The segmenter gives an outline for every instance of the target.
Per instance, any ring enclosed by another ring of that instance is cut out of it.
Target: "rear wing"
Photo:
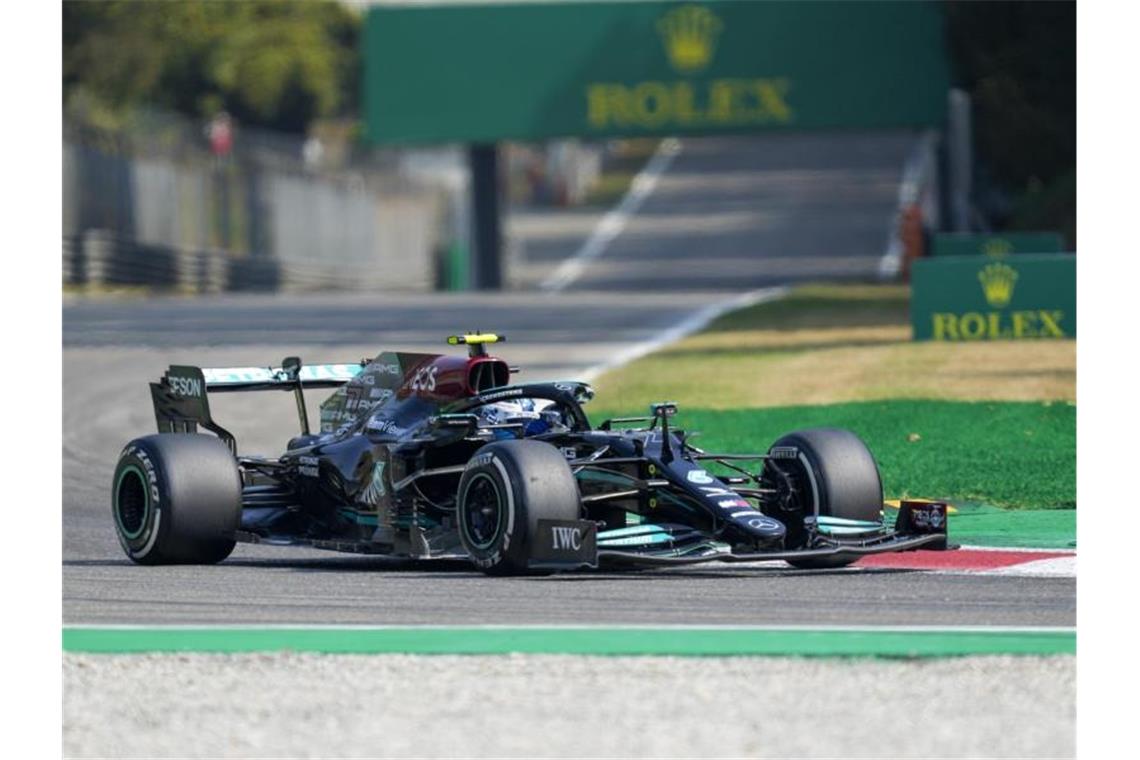
[[[286,357],[280,367],[203,368],[186,365],[171,365],[159,382],[149,384],[159,433],[195,433],[200,426],[214,433],[227,444],[236,456],[236,443],[233,435],[212,420],[208,400],[208,393],[275,390],[294,391],[302,435],[310,432],[303,390],[309,388],[336,388],[350,381],[363,371],[370,360],[346,364],[331,364],[303,365],[299,357]]]

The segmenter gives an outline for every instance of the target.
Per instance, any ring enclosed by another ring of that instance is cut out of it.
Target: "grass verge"
[[[732,409],[887,399],[1075,401],[1076,341],[911,342],[908,315],[908,289],[904,286],[858,285],[799,287],[786,298],[725,314],[703,331],[597,379],[598,397],[614,408],[640,408],[650,399],[671,399],[689,407]]]
[[[781,434],[805,427],[828,426],[851,428],[865,440],[880,464],[887,498],[926,497],[1020,509],[1071,509],[1075,507],[1076,411],[1075,407],[1076,341],[1004,341],[965,343],[911,342],[908,314],[908,288],[894,285],[819,285],[796,288],[788,297],[726,314],[698,333],[597,379],[599,407],[590,418],[643,414],[650,401],[673,400],[681,405],[680,425],[703,433],[694,443],[705,450],[763,452]]]
[[[899,400],[761,409],[719,410],[681,408],[675,424],[701,434],[692,443],[708,451],[762,453],[782,434],[801,428],[823,426],[848,428],[864,439],[878,461],[887,498],[926,497],[1018,508],[1061,509],[1076,507],[1075,480],[1076,408],[1068,403],[996,402],[973,403],[924,400]],[[609,415],[600,410],[589,415],[594,423]]]

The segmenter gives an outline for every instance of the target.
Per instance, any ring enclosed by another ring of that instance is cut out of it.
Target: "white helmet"
[[[475,412],[482,422],[489,425],[500,425],[513,423],[523,425],[523,436],[537,435],[549,431],[553,425],[560,424],[560,416],[553,410],[548,411],[537,407],[533,399],[521,398],[522,399],[496,402],[480,406]],[[515,433],[510,429],[496,430],[496,438],[515,438]]]

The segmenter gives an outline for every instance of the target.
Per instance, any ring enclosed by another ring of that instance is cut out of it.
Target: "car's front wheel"
[[[883,499],[881,480],[875,460],[864,442],[851,431],[835,428],[814,428],[794,432],[781,437],[771,448],[794,447],[798,453],[795,459],[777,458],[770,460],[768,466],[778,468],[782,473],[772,473],[772,480],[786,486],[784,513],[780,516],[788,527],[787,548],[806,548],[807,532],[804,528],[803,518],[813,516],[834,517],[868,524],[880,522]],[[851,564],[855,558],[819,557],[788,561],[793,566],[812,569],[835,568]]]
[[[563,455],[554,447],[543,442],[527,440],[511,440],[489,444],[480,449],[468,463],[459,484],[457,504],[459,537],[474,564],[488,574],[507,575],[527,573],[532,542],[536,539],[538,520],[578,520],[580,512],[580,499],[576,481]]]

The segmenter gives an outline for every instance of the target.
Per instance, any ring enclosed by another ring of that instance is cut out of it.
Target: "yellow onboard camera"
[[[470,346],[469,352],[471,356],[479,356],[486,355],[486,344],[491,344],[499,342],[505,342],[507,337],[492,333],[473,333],[447,337],[447,343],[450,345],[466,345]]]

